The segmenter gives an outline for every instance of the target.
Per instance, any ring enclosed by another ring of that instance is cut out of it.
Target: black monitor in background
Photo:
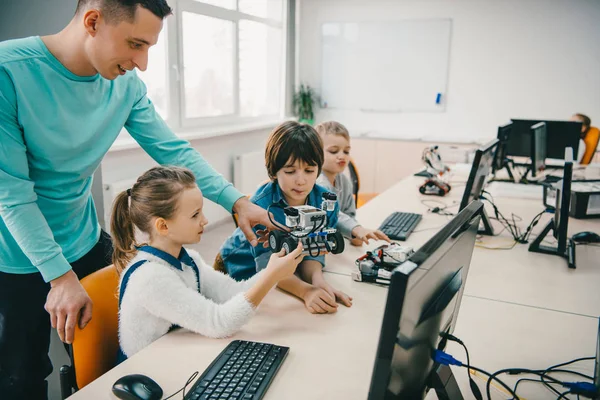
[[[565,149],[571,147],[577,156],[578,153],[582,122],[547,120],[534,120],[512,119],[513,126],[509,142],[507,146],[507,156],[529,157],[531,150],[530,146],[531,134],[531,127],[540,122],[546,122],[547,136],[546,144],[547,150],[547,158],[558,159],[564,159]]]
[[[405,262],[394,269],[392,273],[369,392],[368,400],[423,399],[428,389],[435,389],[439,398],[461,399],[460,391],[449,367],[435,364],[432,359],[432,354],[435,349],[443,350],[446,342],[439,337],[442,332],[453,333],[470,265],[483,203],[474,201],[456,215],[452,220]]]
[[[580,122],[566,121],[546,121],[547,129],[547,152],[546,157],[553,159],[564,159],[565,155],[565,150],[572,147],[575,157],[577,157],[580,143],[582,123]]]
[[[572,155],[564,158],[568,161],[565,161],[563,179],[555,184],[557,188],[555,214],[546,226],[533,242],[529,245],[529,251],[539,253],[557,255],[567,258],[569,268],[576,268],[575,255],[575,243],[568,236],[568,225],[571,195],[571,187],[573,168]],[[555,246],[543,245],[542,242],[551,230],[558,243]],[[569,148],[568,152],[572,154]]]
[[[506,145],[506,157],[530,157],[531,153],[531,126],[541,121],[519,120],[513,119],[509,139]]]
[[[465,188],[459,210],[464,209],[471,201],[479,199],[483,192],[486,180],[492,173],[493,167],[496,158],[496,153],[500,143],[499,139],[495,139],[476,150],[469,176]],[[488,216],[483,209],[482,214],[482,221],[484,228],[479,233],[487,235],[494,235],[494,231]]]
[[[512,123],[509,123],[498,127],[497,138],[499,142],[496,152],[493,165],[493,173],[505,167],[506,159],[507,155],[506,151],[507,145],[509,141],[512,128]]]
[[[547,126],[545,122],[541,122],[531,127],[532,134],[531,135],[532,142],[531,147],[531,173],[534,178],[545,168],[547,135]]]

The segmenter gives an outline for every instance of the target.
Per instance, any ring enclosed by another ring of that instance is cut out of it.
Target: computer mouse
[[[572,239],[576,242],[581,243],[600,243],[600,235],[594,232],[586,231],[572,235]]]
[[[163,395],[163,391],[159,385],[153,380],[145,375],[137,374],[123,376],[113,384],[112,392],[117,398],[125,400],[160,400]]]

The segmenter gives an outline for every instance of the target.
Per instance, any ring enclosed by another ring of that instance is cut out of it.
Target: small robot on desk
[[[419,190],[421,194],[443,196],[449,192],[451,188],[447,181],[449,177],[450,168],[443,162],[438,151],[438,145],[425,148],[422,154],[422,159],[426,166],[427,179],[422,186],[420,186]]]
[[[306,205],[285,207],[283,211],[286,218],[286,228],[292,229],[288,232],[276,230],[269,233],[269,246],[273,252],[278,252],[283,248],[287,254],[297,247],[299,241],[302,243],[304,248],[303,254],[314,257],[326,253],[338,254],[344,251],[345,243],[343,237],[335,228],[327,228],[327,213],[335,210],[335,204],[337,200],[336,194],[327,192],[323,194],[321,208]]]
[[[367,251],[366,254],[356,260],[357,269],[351,273],[352,279],[356,281],[384,284],[389,285],[391,278],[392,270],[396,267],[409,259],[414,252],[413,247],[402,246],[396,243],[392,243],[389,245],[383,245],[371,251]]]

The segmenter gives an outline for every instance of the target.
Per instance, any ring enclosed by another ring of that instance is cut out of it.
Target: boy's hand
[[[269,240],[268,242],[269,236],[269,230],[267,229],[263,229],[265,230],[257,230],[256,233],[258,236],[258,243],[262,243],[264,248],[268,248],[269,246]]]
[[[383,240],[389,242],[391,242],[390,238],[385,234],[379,230],[373,230],[365,228],[361,226],[357,226],[351,232],[353,236],[352,244],[359,245],[354,243],[360,243],[359,240],[367,244],[369,243],[369,239],[378,240]]]
[[[332,298],[348,307],[352,307],[352,298],[343,292],[334,288],[327,283],[323,281],[324,282],[314,285],[326,291]]]
[[[287,255],[286,256],[284,248],[278,253],[272,254],[266,268],[273,274],[274,278],[278,281],[285,279],[293,275],[299,263],[303,260],[304,256],[302,253],[303,247],[301,243],[298,243],[298,247]]]
[[[269,230],[277,229],[270,221],[266,210],[250,202],[247,197],[242,197],[234,203],[233,209],[238,215],[238,224],[247,239],[253,247],[257,246],[259,242],[252,229],[256,225],[264,225]]]
[[[333,297],[323,289],[318,287],[313,286],[312,288],[308,290],[304,297],[305,306],[312,314],[335,313],[337,310],[338,305],[337,305],[334,297]]]

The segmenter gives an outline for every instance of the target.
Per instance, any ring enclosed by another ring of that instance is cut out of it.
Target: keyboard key
[[[218,400],[225,399],[229,400],[252,399],[258,399],[262,397],[274,376],[273,370],[277,370],[285,358],[289,349],[285,347],[262,343],[236,340],[230,343],[214,361],[212,366],[205,371],[184,398],[186,400]]]

